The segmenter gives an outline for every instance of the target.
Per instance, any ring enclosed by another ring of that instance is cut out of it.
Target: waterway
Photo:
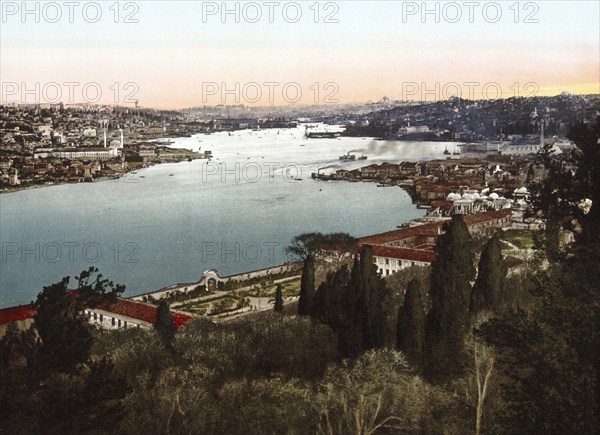
[[[311,172],[357,167],[373,163],[443,158],[444,143],[375,141],[369,138],[304,139],[304,125],[294,129],[231,132],[174,139],[171,146],[212,151],[214,159],[152,166],[117,180],[52,186],[0,195],[0,308],[30,302],[44,286],[93,266],[98,267],[105,278],[127,286],[125,296],[132,296],[181,282],[196,282],[206,269],[216,269],[221,276],[263,268],[287,261],[284,249],[293,237],[304,232],[347,232],[356,237],[390,230],[425,213],[413,205],[407,193],[396,187],[378,188],[375,183],[324,182],[311,180]],[[342,163],[338,156],[352,150],[368,156],[368,160]]]

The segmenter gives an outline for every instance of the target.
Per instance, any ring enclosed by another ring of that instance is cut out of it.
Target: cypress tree
[[[274,311],[277,312],[282,312],[283,310],[283,303],[282,288],[281,284],[278,284],[276,289],[275,296]]]
[[[168,302],[164,299],[162,299],[159,304],[157,310],[157,314],[156,321],[154,327],[157,332],[167,347],[171,349],[174,339],[176,330],[170,310]]]
[[[463,338],[468,329],[470,315],[471,281],[475,278],[474,258],[471,237],[461,215],[454,215],[450,223],[444,226],[445,233],[438,238],[436,245],[437,258],[432,264],[431,293],[432,307],[427,320],[427,370],[430,377],[435,378],[443,375],[451,377],[462,372],[461,364],[463,351]]]
[[[485,245],[479,262],[477,278],[472,292],[471,301],[471,310],[474,314],[482,310],[493,310],[498,309],[505,299],[505,281],[508,269],[501,250],[501,240],[496,232]]]
[[[385,346],[387,341],[386,330],[385,304],[390,293],[386,291],[384,279],[377,273],[377,266],[373,263],[372,247],[367,245],[363,247],[360,256],[357,291],[358,293],[357,322],[361,325],[363,342],[362,346],[362,350]]]
[[[343,356],[357,356],[363,349],[363,331],[358,310],[360,302],[359,293],[360,260],[357,254],[354,260],[348,283],[345,287],[345,291],[341,303],[342,308],[341,323],[341,328],[338,336],[339,338],[340,351]]]
[[[331,327],[333,331],[339,334],[342,328],[344,322],[346,305],[345,300],[347,292],[347,287],[350,277],[347,265],[342,265],[342,267],[334,272],[330,272],[327,276],[326,280],[320,285],[316,292],[315,299],[315,306],[314,315],[317,320]]]
[[[423,302],[420,282],[414,278],[408,283],[403,306],[399,309],[398,320],[398,329],[397,336],[398,348],[403,351],[407,358],[415,367],[420,368],[422,364],[425,347],[425,319]]]
[[[298,315],[309,315],[313,312],[315,292],[315,282],[314,263],[314,259],[312,255],[308,255],[304,261],[300,290],[300,294],[298,306]]]

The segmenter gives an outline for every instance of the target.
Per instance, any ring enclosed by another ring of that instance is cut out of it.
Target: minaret
[[[103,142],[104,148],[107,148],[107,136],[106,127],[104,127],[103,130],[104,135],[103,136]]]
[[[120,147],[118,147],[122,149],[124,145],[123,131],[121,128],[120,133]]]
[[[541,148],[542,147],[544,146],[544,121],[542,118],[541,125],[540,143]]]

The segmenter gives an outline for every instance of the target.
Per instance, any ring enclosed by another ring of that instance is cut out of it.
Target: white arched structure
[[[203,285],[207,287],[207,288],[211,286],[217,286],[219,282],[223,281],[223,280],[218,274],[216,269],[211,269],[204,271],[199,283],[201,285]]]

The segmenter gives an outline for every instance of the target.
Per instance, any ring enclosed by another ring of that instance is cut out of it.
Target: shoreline
[[[174,163],[172,164],[177,164],[185,162],[190,162],[186,159],[182,159],[175,161],[156,161],[150,162],[142,166],[129,168],[124,172],[118,176],[102,177],[93,178],[92,181],[85,181],[75,182],[63,181],[49,182],[52,184],[36,184],[16,187],[14,186],[4,188],[0,191],[0,195],[20,192],[35,189],[47,188],[64,185],[93,184],[97,182],[100,182],[112,180],[119,180],[125,177],[129,174],[136,171],[149,168],[156,165]],[[193,158],[193,160],[204,160],[207,158],[197,158]]]

